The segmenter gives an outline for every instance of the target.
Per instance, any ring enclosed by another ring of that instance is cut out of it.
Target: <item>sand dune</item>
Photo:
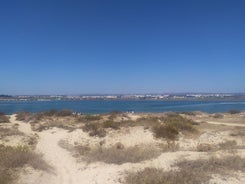
[[[236,130],[235,127],[245,127],[244,123],[232,123],[215,120],[209,118],[205,115],[207,123],[200,123],[199,128],[199,133],[192,135],[184,135],[180,134],[178,140],[174,141],[174,145],[178,145],[178,149],[171,151],[164,151],[158,156],[154,158],[136,163],[111,164],[98,161],[90,163],[80,160],[68,149],[63,148],[59,144],[60,141],[66,141],[69,145],[74,146],[78,143],[82,145],[99,146],[102,140],[105,149],[114,146],[117,142],[121,142],[124,146],[128,147],[136,145],[149,145],[161,147],[167,145],[166,140],[156,139],[150,130],[140,126],[122,128],[118,130],[109,129],[107,136],[102,138],[89,136],[88,133],[79,129],[72,131],[54,127],[43,131],[33,131],[30,123],[26,123],[16,120],[15,115],[10,115],[10,121],[12,125],[19,124],[18,129],[26,135],[37,135],[38,141],[35,151],[42,154],[45,161],[51,165],[53,169],[51,172],[39,171],[29,167],[24,168],[20,173],[20,176],[17,182],[19,184],[78,184],[116,184],[122,183],[126,172],[139,171],[147,167],[158,168],[168,171],[173,169],[174,164],[182,160],[195,160],[208,158],[215,155],[221,157],[228,155],[234,154],[226,150],[206,151],[198,151],[197,148],[199,145],[208,144],[212,146],[216,146],[223,142],[231,140],[236,141],[238,147],[235,154],[240,156],[245,157],[244,145],[245,141],[244,137],[233,137],[229,135],[231,131]],[[209,183],[220,183],[241,184],[245,182],[244,172],[233,177],[229,176],[213,176]],[[142,115],[134,115],[133,119],[136,120]],[[223,125],[227,125],[226,129]]]

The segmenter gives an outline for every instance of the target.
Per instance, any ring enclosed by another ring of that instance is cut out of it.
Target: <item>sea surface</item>
[[[32,112],[38,112],[45,111],[53,109],[59,110],[64,109],[70,109],[78,113],[93,114],[107,113],[113,111],[132,112],[158,112],[175,111],[173,112],[201,111],[210,113],[225,112],[234,109],[245,111],[245,101],[239,101],[241,102],[233,101],[174,101],[140,100],[84,100],[80,101],[0,101],[0,112],[4,112],[8,114],[25,111]]]

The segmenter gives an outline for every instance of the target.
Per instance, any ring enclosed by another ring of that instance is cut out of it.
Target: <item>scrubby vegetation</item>
[[[234,109],[230,110],[229,109],[228,113],[233,114],[239,114],[241,111]]]
[[[89,122],[91,123],[87,123],[83,126],[82,130],[83,128],[83,131],[88,132],[90,136],[91,136],[105,137],[106,136],[106,132],[102,126],[102,124],[100,123],[95,123]]]
[[[17,168],[20,168],[27,164],[35,169],[43,170],[46,171],[52,168],[48,164],[42,160],[41,155],[37,154],[33,152],[26,146],[18,146],[14,147],[8,146],[1,144],[0,147],[0,183],[3,184],[9,184],[13,182],[16,178],[15,172]]]
[[[77,117],[77,121],[80,122],[85,122],[94,121],[98,121],[102,119],[103,118],[99,115],[81,115]]]
[[[170,114],[169,114],[161,120],[163,121],[161,122],[159,122],[152,125],[153,127],[152,129],[154,134],[156,138],[163,138],[172,139],[176,139],[176,138],[180,131],[184,131],[193,132],[196,130],[193,125],[197,124],[193,121],[189,119],[183,117],[177,114],[172,113]]]
[[[161,124],[154,126],[153,129],[154,134],[156,138],[163,138],[172,139],[170,140],[176,139],[176,138],[179,133],[178,129],[175,127],[171,125]]]
[[[239,148],[239,146],[238,146],[236,141],[234,140],[229,140],[222,142],[216,145],[214,144],[210,144],[206,143],[198,144],[197,147],[197,151],[202,152],[212,152],[220,150],[230,150]]]
[[[224,115],[219,113],[214,114],[212,117],[218,119],[224,118]]]
[[[89,152],[88,150],[84,156],[84,157],[86,161],[91,162],[101,161],[106,163],[121,164],[129,162],[134,163],[135,163],[154,158],[160,155],[160,150],[151,146],[142,145],[130,147],[125,148],[123,145],[116,144],[115,146],[108,148],[99,147],[97,148],[91,149]]]
[[[236,129],[231,131],[230,135],[234,137],[237,136],[244,137],[245,135],[245,128],[240,127]]]
[[[21,132],[15,127],[8,128],[0,127],[0,138],[3,138],[8,136],[23,135],[25,135]]]
[[[9,119],[5,114],[5,113],[0,112],[0,123],[9,123]]]
[[[122,124],[120,122],[116,122],[112,121],[108,120],[110,121],[106,121],[102,123],[103,128],[107,128],[118,129],[120,128],[120,124]]]
[[[21,121],[28,122],[32,119],[34,115],[32,113],[28,112],[19,112],[18,114],[17,112],[16,119],[16,120]]]
[[[211,178],[211,174],[219,174],[229,176],[236,171],[245,171],[245,160],[237,156],[229,156],[231,157],[219,158],[211,158],[207,160],[184,161],[177,164],[180,170],[175,170],[166,172],[160,169],[154,168],[145,168],[144,170],[136,172],[127,172],[124,183],[127,184],[177,184],[181,183],[192,184],[198,184],[207,183]]]

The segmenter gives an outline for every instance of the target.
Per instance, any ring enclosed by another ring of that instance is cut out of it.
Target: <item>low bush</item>
[[[193,132],[197,130],[192,126],[197,124],[193,121],[189,119],[183,117],[175,113],[168,113],[167,116],[160,120],[163,122],[161,124],[159,121],[150,126],[152,126],[152,130],[156,138],[163,138],[172,139],[172,140],[177,138],[177,134],[178,135],[180,131],[184,131]]]
[[[119,164],[119,165],[125,163],[129,162],[131,163],[135,163],[154,158],[160,155],[160,150],[151,146],[147,146],[143,145],[125,148],[126,147],[116,144],[115,146],[108,148],[99,147],[97,148],[91,149],[91,151],[87,152],[84,157],[86,161],[91,162],[101,161],[106,163]]]
[[[16,127],[6,128],[0,127],[0,138],[3,138],[9,136],[24,135],[24,133],[20,132]]]
[[[144,170],[136,172],[130,172],[126,173],[124,184],[178,184],[182,183],[189,184],[199,184],[208,183],[208,182],[213,174],[218,174],[228,176],[237,171],[245,171],[245,160],[237,156],[229,156],[231,157],[219,158],[214,157],[207,160],[203,160],[185,161],[178,163],[179,170],[170,171],[166,172],[161,169],[153,168],[145,168]]]
[[[104,123],[103,121],[103,126],[102,124],[103,128],[107,128],[118,129],[120,128],[120,122],[109,121],[105,121]]]
[[[7,123],[11,122],[9,121],[9,117],[7,117],[4,113],[0,112],[0,123]]]
[[[185,118],[177,114],[168,114],[170,115],[166,115],[168,116],[164,118],[164,123],[172,126],[176,128],[177,130],[182,131],[193,131],[196,129],[192,126],[197,124],[192,120],[187,118]]]
[[[90,136],[92,136],[105,137],[106,135],[106,131],[102,127],[100,123],[87,123],[83,126],[82,130],[83,128],[83,131],[88,132]]]
[[[241,112],[239,110],[233,109],[231,110],[229,110],[228,113],[233,114],[239,114]]]
[[[160,124],[161,125],[154,126],[153,129],[152,128],[154,134],[156,138],[163,138],[172,139],[170,140],[176,139],[176,138],[179,133],[177,128],[172,125]]]
[[[224,115],[219,113],[214,114],[212,117],[218,119],[224,118]]]
[[[82,116],[78,116],[77,119],[78,122],[85,122],[94,121],[98,121],[102,119],[102,116],[98,115],[80,115]]]
[[[16,168],[20,168],[27,164],[36,169],[47,171],[51,169],[51,168],[47,163],[42,160],[41,155],[37,154],[33,152],[26,146],[15,146],[17,147],[8,146],[1,144],[0,147],[0,183],[3,184],[8,184],[13,182],[16,178],[15,174],[15,170]]]
[[[33,117],[33,114],[29,112],[19,112],[18,114],[17,112],[16,119],[16,120],[21,121],[25,121],[26,122],[30,121]]]
[[[234,140],[230,140],[220,143],[219,144],[219,149],[225,150],[228,149],[233,149],[237,147],[237,142]]]
[[[57,111],[55,115],[58,116],[63,117],[68,116],[72,116],[73,114],[74,113],[70,110],[68,110],[64,109],[64,110]]]

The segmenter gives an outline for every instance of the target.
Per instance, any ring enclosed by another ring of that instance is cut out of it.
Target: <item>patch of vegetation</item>
[[[31,123],[32,127],[32,130],[42,132],[40,131],[47,130],[54,127],[63,129],[67,130],[72,131],[76,128],[72,126],[69,122],[63,121],[52,120],[44,123],[33,122]]]
[[[1,144],[0,147],[0,183],[3,184],[8,184],[13,182],[16,178],[15,174],[15,170],[16,168],[20,168],[27,164],[36,169],[47,171],[51,169],[51,168],[47,163],[42,160],[41,155],[37,154],[33,152],[26,146],[15,146],[17,147],[8,146]]]
[[[122,124],[120,122],[116,122],[112,121],[108,120],[110,121],[106,121],[102,123],[103,125],[102,124],[103,128],[107,128],[118,129],[120,128],[120,124]]]
[[[231,157],[219,158],[211,158],[207,160],[184,161],[177,164],[179,170],[170,171],[166,172],[160,169],[154,168],[145,168],[144,170],[136,172],[130,172],[126,173],[124,184],[177,184],[181,183],[192,184],[200,184],[207,183],[211,178],[211,174],[216,174],[231,175],[233,170],[233,172],[238,171],[245,171],[245,160],[237,156],[229,156]]]
[[[0,127],[0,138],[3,138],[9,136],[23,135],[25,134],[21,132],[15,127],[6,128]]]
[[[122,112],[118,111],[110,111],[112,112],[108,113],[109,117],[108,118],[109,120],[113,120],[120,115],[122,115]]]
[[[160,124],[155,126],[154,126],[152,130],[153,130],[154,136],[157,138],[165,138],[173,140],[176,139],[176,138],[179,133],[178,129],[172,125]]]
[[[195,131],[195,128],[192,126],[197,124],[192,120],[191,119],[185,118],[177,114],[169,114],[168,116],[164,118],[164,123],[175,127],[177,130],[182,131]]]
[[[219,144],[219,149],[225,150],[229,149],[233,149],[237,147],[237,142],[234,140],[227,140],[227,141],[220,143]]]
[[[33,118],[33,114],[29,112],[18,112],[16,116],[16,120],[21,121],[28,122]]]
[[[85,123],[82,129],[84,130],[82,131],[88,132],[90,136],[92,136],[105,137],[106,135],[106,129],[110,128],[115,130],[120,128],[121,124],[121,122],[117,122],[110,120],[102,122],[89,122]]]
[[[234,109],[230,110],[229,109],[228,113],[233,114],[239,114],[241,111]]]
[[[202,152],[209,152],[221,150],[230,150],[235,149],[240,147],[237,146],[237,142],[234,140],[229,140],[222,142],[217,145],[205,143],[198,144],[197,147],[197,151]]]
[[[90,136],[91,136],[105,137],[106,136],[106,132],[102,126],[102,124],[100,123],[94,123],[90,122],[92,123],[87,123],[83,126],[82,130],[83,128],[83,131],[88,132]]]
[[[65,109],[63,110],[57,111],[55,115],[60,117],[71,116],[73,115],[73,112],[70,110]]]
[[[102,116],[100,115],[80,115],[82,116],[78,116],[77,119],[78,122],[85,122],[94,121],[98,121],[102,119]]]
[[[212,116],[212,117],[217,119],[221,119],[224,118],[224,115],[219,113],[217,113]]]
[[[217,146],[210,144],[204,143],[200,143],[202,144],[198,144],[197,147],[197,151],[200,152],[209,152],[217,150]]]
[[[5,113],[0,112],[0,123],[7,123],[11,122],[9,121],[9,117],[6,116]]]
[[[230,136],[237,136],[244,137],[245,135],[245,128],[240,127],[234,130],[230,133]]]
[[[197,124],[193,121],[189,119],[183,117],[175,113],[171,113],[162,119],[162,122],[164,123],[158,123],[160,122],[154,124],[152,130],[156,138],[163,138],[172,139],[170,140],[176,139],[180,131],[185,131],[192,132],[196,131],[196,130],[193,125]]]
[[[94,162],[99,161],[107,163],[117,164],[121,164],[129,162],[132,163],[136,163],[154,158],[160,155],[160,150],[151,146],[146,146],[142,145],[125,148],[126,147],[116,144],[115,146],[108,148],[99,147],[97,148],[92,149],[84,155],[85,160],[89,162]]]

